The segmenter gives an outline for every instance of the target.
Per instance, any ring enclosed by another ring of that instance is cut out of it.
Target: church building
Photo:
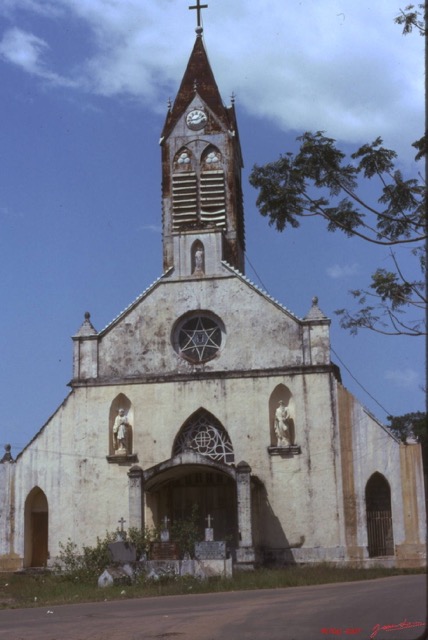
[[[96,538],[116,529],[122,517],[129,527],[157,527],[166,517],[171,524],[190,514],[194,505],[198,505],[202,529],[209,515],[215,540],[226,541],[235,567],[323,562],[409,567],[425,565],[426,520],[421,445],[403,444],[342,386],[339,369],[330,359],[330,322],[314,298],[302,320],[246,278],[244,262],[245,242],[241,171],[243,166],[235,105],[224,106],[204,45],[198,1],[196,40],[175,100],[169,107],[161,136],[162,186],[163,275],[101,331],[95,330],[88,312],[73,339],[73,376],[69,395],[14,461],[8,448],[0,463],[0,568],[9,570],[52,565],[68,537],[79,546],[96,544]]]

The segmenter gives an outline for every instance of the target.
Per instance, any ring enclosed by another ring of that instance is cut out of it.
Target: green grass
[[[398,575],[425,573],[423,569],[406,570],[378,568],[365,569],[351,568],[340,568],[325,564],[311,566],[291,567],[279,569],[260,569],[250,572],[236,572],[232,579],[214,578],[203,581],[189,577],[177,578],[167,578],[156,581],[148,580],[126,586],[115,586],[102,589],[97,587],[96,580],[92,583],[71,582],[51,573],[27,574],[0,573],[0,609],[56,605],[130,598],[244,590],[280,588],[374,579]]]

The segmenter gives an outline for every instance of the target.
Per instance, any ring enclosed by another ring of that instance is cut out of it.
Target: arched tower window
[[[202,154],[201,163],[200,190],[200,213],[201,221],[205,223],[209,223],[217,227],[226,227],[226,205],[225,182],[222,154],[215,146],[209,145]]]
[[[295,444],[295,412],[293,396],[287,386],[283,384],[278,384],[271,394],[269,400],[269,414],[270,436],[272,446],[291,446]]]
[[[232,444],[226,430],[216,418],[210,413],[204,409],[200,409],[190,417],[181,428],[175,440],[173,447],[173,456],[192,450],[202,455],[226,464],[232,464],[234,461],[234,454]]]
[[[133,413],[132,404],[125,394],[120,393],[111,403],[109,415],[109,452],[111,456],[120,455],[131,455],[133,451]]]
[[[385,477],[376,471],[370,478],[367,483],[365,492],[367,523],[369,557],[373,557],[394,555],[393,530],[392,523],[391,500],[391,492],[389,484]]]
[[[195,170],[193,153],[186,147],[182,147],[177,153],[174,159],[173,167],[172,186],[173,220],[173,229],[176,230],[194,225],[197,221],[197,178]]]

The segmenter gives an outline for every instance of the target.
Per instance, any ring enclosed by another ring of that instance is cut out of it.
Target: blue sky
[[[1,315],[0,348],[1,360],[0,445],[10,442],[15,455],[43,425],[67,394],[72,372],[72,335],[78,330],[87,309],[97,330],[101,330],[162,273],[159,139],[169,97],[174,99],[194,41],[195,16],[184,0],[2,0],[0,7],[0,67],[2,95],[0,182]],[[341,365],[344,384],[382,421],[388,413],[397,414],[424,408],[424,347],[421,339],[384,337],[363,331],[354,338],[340,328],[333,310],[352,304],[347,290],[363,286],[376,266],[389,268],[388,254],[375,247],[326,232],[320,221],[309,220],[299,229],[278,233],[256,212],[256,193],[248,184],[248,174],[255,163],[261,164],[297,147],[294,138],[307,130],[324,130],[347,150],[381,135],[387,145],[399,151],[402,170],[409,175],[417,173],[410,144],[421,135],[424,120],[423,39],[416,34],[404,38],[393,20],[400,6],[385,0],[367,3],[345,0],[270,0],[269,4],[239,0],[209,0],[204,16],[204,40],[225,104],[234,91],[245,165],[244,173],[247,251],[247,276],[301,318],[307,313],[315,294],[324,313],[332,319],[331,333],[334,362],[340,358],[351,374]],[[410,273],[414,266],[405,254],[401,262]]]

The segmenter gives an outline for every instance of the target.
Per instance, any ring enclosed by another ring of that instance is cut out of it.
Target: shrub
[[[137,555],[137,559],[140,559],[143,554],[148,554],[150,550],[150,546],[152,542],[159,540],[159,531],[154,528],[145,527],[141,529],[136,527],[132,527],[128,529],[127,537],[128,541],[135,546]]]
[[[199,522],[200,522],[199,509],[197,504],[194,503],[190,516],[181,520],[177,520],[171,527],[171,539],[179,544],[180,553],[182,559],[186,553],[191,557],[194,558],[194,551],[195,543],[203,540],[203,534]]]
[[[108,544],[115,541],[117,537],[117,532],[111,533],[106,532],[105,538],[97,537],[95,546],[83,546],[81,554],[75,543],[69,538],[65,544],[60,543],[60,552],[57,561],[54,566],[55,570],[60,573],[68,580],[75,581],[89,582],[98,578],[110,561],[108,550]]]

